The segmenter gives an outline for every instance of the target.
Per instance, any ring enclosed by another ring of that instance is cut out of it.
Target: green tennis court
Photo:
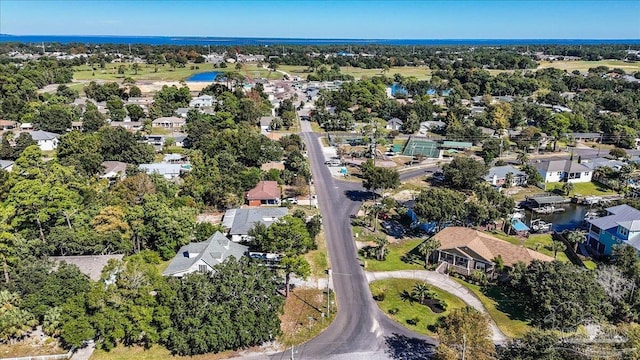
[[[412,156],[418,155],[420,154],[426,157],[431,158],[439,158],[439,144],[434,141],[423,139],[410,138],[406,144],[403,151],[403,155]]]

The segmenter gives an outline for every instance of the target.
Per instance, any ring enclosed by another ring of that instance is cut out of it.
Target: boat
[[[510,214],[510,218],[512,219],[516,219],[521,220],[519,219],[524,219],[526,216],[524,209],[516,208],[514,208],[512,214]]]
[[[530,227],[533,232],[538,232],[538,233],[551,231],[552,223],[548,223],[544,221],[541,219],[535,219],[531,221],[531,225]]]
[[[548,205],[550,206],[539,207],[537,208],[533,208],[532,211],[538,214],[550,214],[567,211],[566,210],[566,209],[562,207],[556,207],[552,205]]]
[[[599,215],[598,211],[594,210],[590,210],[585,213],[584,218],[585,221],[591,220],[596,218],[600,216]]]

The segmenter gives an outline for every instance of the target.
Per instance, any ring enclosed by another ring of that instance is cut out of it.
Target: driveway
[[[448,276],[433,271],[419,270],[406,270],[404,271],[374,272],[366,272],[367,281],[372,282],[378,280],[395,278],[412,279],[424,281],[436,287],[446,291],[459,298],[467,304],[483,313],[488,314],[483,305],[475,295],[462,285],[452,279]],[[492,332],[492,338],[494,343],[499,344],[505,343],[508,339],[499,329],[492,319],[490,325]]]

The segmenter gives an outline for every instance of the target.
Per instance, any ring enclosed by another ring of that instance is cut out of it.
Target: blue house
[[[589,220],[589,232],[587,238],[587,245],[597,252],[604,255],[611,255],[613,251],[613,246],[623,244],[632,246],[640,253],[640,210],[634,208],[628,205],[620,205],[612,207],[606,209],[608,215],[595,219]]]

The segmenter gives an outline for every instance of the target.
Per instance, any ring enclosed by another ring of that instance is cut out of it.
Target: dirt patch
[[[445,308],[441,305],[439,300],[435,299],[425,299],[422,303],[422,305],[428,306],[431,310],[433,312],[437,314],[437,313],[441,313],[445,312]]]
[[[64,350],[56,340],[50,337],[45,335],[39,330],[34,330],[30,336],[14,344],[0,344],[0,358],[24,357],[29,356],[35,356],[59,354],[66,354],[68,350]]]
[[[316,336],[330,324],[330,319],[323,319],[323,314],[326,310],[327,303],[326,294],[323,290],[304,288],[297,288],[291,292],[286,300],[284,314],[281,316],[282,342],[285,346],[296,345],[306,341]]]

